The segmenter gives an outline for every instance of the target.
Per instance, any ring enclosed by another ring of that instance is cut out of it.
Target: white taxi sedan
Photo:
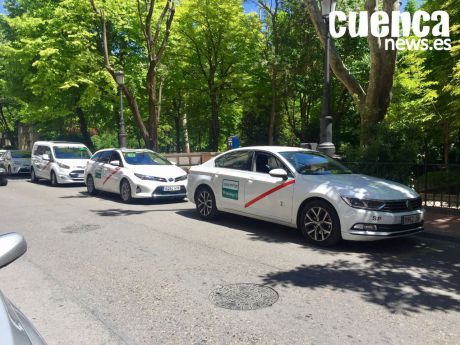
[[[308,242],[326,246],[334,245],[341,240],[372,240],[411,235],[423,230],[424,212],[420,196],[413,190],[403,185],[386,180],[353,173],[338,162],[318,152],[298,148],[266,146],[268,147],[248,147],[229,151],[214,158],[199,166],[192,167],[189,173],[187,191],[189,200],[194,202],[201,217],[207,219],[212,219],[221,211],[233,213],[289,226],[299,228]]]
[[[134,198],[152,198],[159,199],[163,198],[172,199],[182,199],[186,197],[187,174],[182,168],[176,166],[159,154],[149,150],[109,149],[97,151],[90,159],[85,170],[84,178],[89,195],[95,195],[99,190],[109,192],[120,194],[122,201],[129,203]]]

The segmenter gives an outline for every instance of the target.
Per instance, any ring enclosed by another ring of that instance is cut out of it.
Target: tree
[[[160,119],[162,89],[164,80],[160,77],[158,81],[158,70],[169,38],[171,27],[175,12],[175,2],[172,0],[166,0],[165,6],[157,18],[155,26],[153,26],[154,13],[157,0],[150,0],[142,4],[140,0],[137,0],[137,10],[136,8],[138,22],[145,44],[145,52],[139,51],[140,55],[144,57],[147,68],[145,81],[148,99],[148,127],[144,123],[139,108],[138,102],[131,88],[126,85],[122,85],[122,90],[127,100],[133,114],[136,123],[140,131],[145,144],[152,149],[158,149],[158,127]],[[109,38],[109,28],[104,9],[100,8],[96,5],[95,0],[89,0],[93,9],[94,13],[100,22],[101,34],[100,33],[101,45],[101,53],[104,59],[104,66],[114,80],[116,80],[115,73],[116,71],[111,61],[111,57],[114,51]],[[109,10],[116,11],[114,6],[123,5],[115,0],[105,6],[112,6]],[[125,42],[124,46],[125,50],[129,44],[127,34],[125,30],[122,34]],[[131,38],[134,45],[138,47],[139,39],[134,34]],[[118,56],[118,65],[123,66],[123,51],[120,51],[121,55]],[[120,30],[125,29],[121,26]]]
[[[382,41],[389,37],[378,38],[368,35],[368,43],[370,54],[371,64],[368,78],[366,92],[365,89],[365,84],[360,83],[354,75],[345,65],[341,56],[338,52],[334,43],[331,43],[331,67],[336,77],[341,81],[348,91],[353,97],[359,111],[361,118],[361,140],[362,144],[368,144],[372,138],[372,127],[383,120],[390,104],[390,99],[396,60],[396,50],[385,50],[385,46]],[[304,0],[306,7],[314,26],[324,48],[327,30],[322,19],[320,10],[316,0]],[[391,11],[399,11],[400,4],[399,0],[383,0],[383,10],[391,17]],[[375,0],[365,0],[365,9],[368,13],[370,18],[371,14],[377,10],[379,3]]]
[[[203,86],[206,91],[210,110],[210,139],[209,148],[214,151],[218,151],[221,141],[221,124],[231,119],[231,115],[238,115],[234,112],[238,97],[243,92],[247,76],[246,71],[253,55],[258,33],[258,28],[254,17],[245,15],[240,0],[188,0],[181,3],[178,28],[179,38],[190,73],[190,78],[197,78],[196,82]],[[221,114],[224,108],[228,114]],[[236,117],[231,121],[237,121]]]

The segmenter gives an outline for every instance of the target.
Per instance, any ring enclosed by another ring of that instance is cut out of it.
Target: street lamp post
[[[123,102],[123,97],[122,88],[125,82],[125,77],[123,71],[116,71],[115,74],[117,85],[118,83],[120,102],[120,108],[119,129],[119,144],[120,148],[125,148],[126,146],[126,135],[125,128]]]
[[[330,44],[331,38],[329,28],[329,16],[330,12],[335,11],[337,0],[322,0],[321,5],[322,15],[325,22],[326,30],[326,40],[324,58],[324,80],[323,91],[322,110],[320,122],[320,143],[318,147],[318,150],[332,157],[335,153],[335,147],[332,141],[332,118],[330,110]]]

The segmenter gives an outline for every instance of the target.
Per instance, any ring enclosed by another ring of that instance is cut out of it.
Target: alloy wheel
[[[333,229],[332,224],[332,220],[331,216],[327,210],[319,206],[315,206],[310,208],[305,214],[304,223],[305,231],[308,236],[315,241],[323,241],[327,240],[330,236]]]
[[[199,212],[203,217],[207,217],[211,214],[213,207],[213,200],[211,195],[209,191],[206,190],[202,190],[197,199],[197,207]]]

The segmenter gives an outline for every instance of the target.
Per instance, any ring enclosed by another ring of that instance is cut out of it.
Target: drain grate
[[[268,307],[276,303],[279,297],[277,292],[272,288],[265,286],[256,284],[244,283],[232,284],[218,287],[210,293],[209,298],[212,303],[217,306],[223,308],[235,310],[253,310]]]
[[[69,234],[76,233],[84,233],[97,230],[101,228],[101,226],[97,224],[73,224],[71,225],[63,228],[60,230],[64,233],[71,233]]]

